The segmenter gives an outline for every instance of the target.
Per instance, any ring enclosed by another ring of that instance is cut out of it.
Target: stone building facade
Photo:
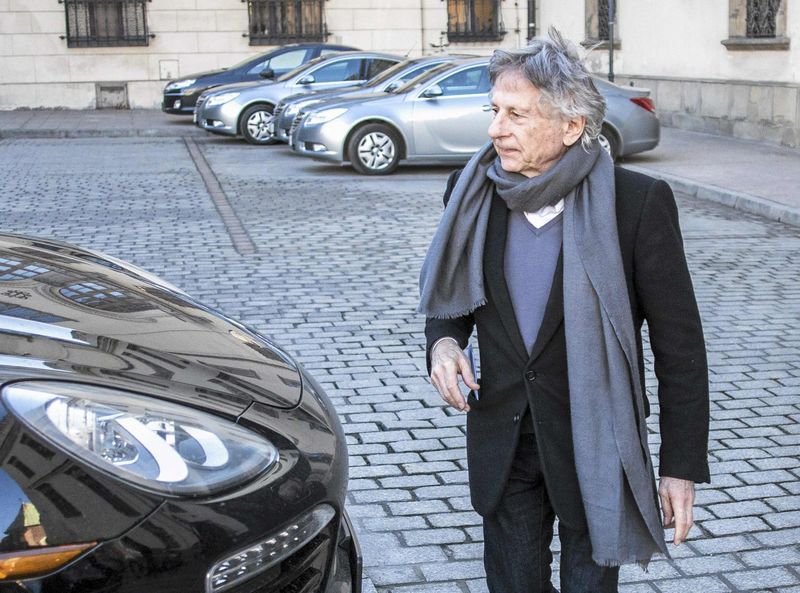
[[[497,46],[516,47],[525,44],[523,3],[491,0],[0,0],[0,109],[32,107],[92,108],[106,106],[141,108],[158,107],[166,80],[230,65],[250,56],[291,41],[323,41],[417,57],[441,51],[485,55]]]
[[[496,47],[521,47],[532,34],[540,34],[552,25],[592,49],[589,56],[590,67],[602,76],[608,69],[608,0],[0,0],[0,109],[39,107],[90,108],[108,106],[157,107],[166,80],[228,65],[291,40],[319,40],[412,56],[439,52],[487,54]],[[650,87],[663,125],[772,142],[795,147],[800,145],[800,9],[794,0],[616,0],[614,69],[617,83]],[[103,42],[103,35],[115,38],[112,44]]]

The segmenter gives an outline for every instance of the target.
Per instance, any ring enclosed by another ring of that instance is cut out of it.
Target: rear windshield
[[[419,63],[423,62],[423,59],[419,59],[408,60],[398,63],[375,76],[366,82],[365,87],[371,87],[380,85],[405,69],[410,68]]]

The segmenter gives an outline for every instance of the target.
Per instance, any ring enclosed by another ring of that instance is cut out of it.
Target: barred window
[[[295,42],[320,42],[325,41],[327,34],[324,18],[324,0],[248,0],[249,30],[250,45],[274,45]]]
[[[776,18],[781,4],[780,0],[747,0],[746,15],[746,36],[749,38],[772,38],[776,37]]]
[[[597,38],[598,40],[607,41],[609,40],[609,0],[598,0],[598,33]],[[615,4],[615,14],[616,12],[616,2]]]
[[[102,47],[125,46],[146,46],[149,42],[146,19],[145,0],[63,0],[66,11],[66,37],[68,47]]]
[[[447,6],[448,24],[447,33],[449,41],[470,41],[497,40],[501,39],[505,33],[500,18],[500,0],[447,0]]]
[[[790,40],[787,35],[786,8],[787,0],[729,0],[729,37],[721,42],[729,50],[744,51],[757,50],[788,50],[790,46]]]
[[[609,42],[610,30],[609,24],[610,16],[610,4],[609,0],[585,0],[586,38],[582,43],[588,47],[607,47]],[[614,48],[620,48],[620,40],[618,19],[615,17]],[[619,13],[619,0],[615,0],[614,5],[614,16],[616,17]]]

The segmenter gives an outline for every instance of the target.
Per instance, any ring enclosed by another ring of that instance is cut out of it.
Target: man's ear
[[[586,121],[585,117],[582,116],[566,120],[565,124],[566,124],[563,137],[563,142],[565,146],[571,146],[579,140],[583,133]]]

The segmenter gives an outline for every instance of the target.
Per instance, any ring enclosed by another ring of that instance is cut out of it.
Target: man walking
[[[700,320],[684,255],[674,199],[667,184],[614,166],[597,142],[606,106],[573,45],[551,29],[549,38],[537,38],[521,51],[496,51],[490,63],[494,119],[488,131],[492,141],[476,153],[464,169],[450,176],[445,196],[446,208],[422,268],[420,312],[425,312],[429,370],[433,384],[447,403],[467,413],[467,451],[473,508],[484,517],[486,579],[491,593],[552,592],[550,547],[555,516],[559,517],[561,593],[616,593],[619,565],[632,562],[646,564],[656,552],[668,554],[662,527],[675,525],[674,544],[684,541],[691,526],[695,482],[707,482],[708,393],[706,356]],[[641,326],[647,320],[657,376],[661,438],[658,493],[648,448],[645,418],[650,412],[644,390]],[[478,386],[463,351],[475,326],[480,344],[482,378]],[[472,390],[465,399],[458,385],[458,376]]]

